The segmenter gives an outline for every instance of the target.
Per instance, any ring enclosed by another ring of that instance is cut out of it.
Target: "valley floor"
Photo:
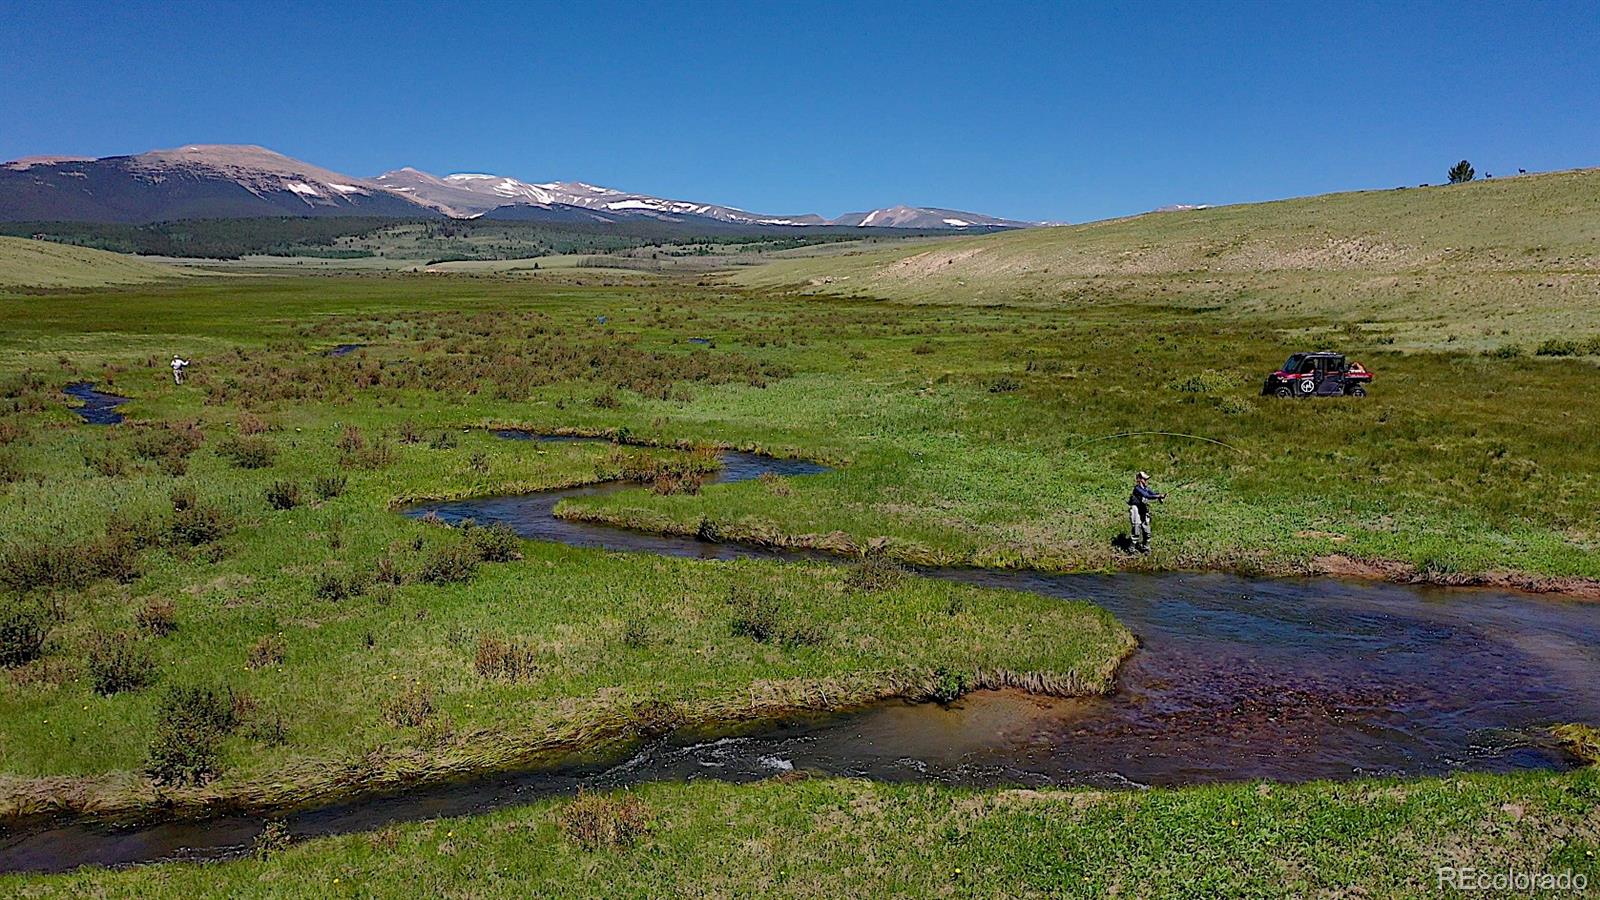
[[[1398,353],[1371,330],[1301,319],[1288,334],[1241,310],[1110,304],[1052,311],[805,299],[675,283],[604,287],[426,276],[242,279],[0,299],[0,587],[7,668],[0,670],[0,812],[115,811],[219,799],[266,806],[515,764],[672,725],[962,690],[999,671],[1044,678],[1065,694],[1105,691],[1135,638],[1096,606],[909,577],[886,560],[1073,569],[1188,568],[1291,574],[1335,565],[1437,581],[1559,579],[1578,590],[1599,577],[1600,405],[1591,364],[1457,352]],[[1595,871],[1595,775],[1584,772],[1291,787],[1254,785],[1122,793],[970,791],[833,780],[641,788],[636,809],[566,812],[593,797],[315,842],[246,862],[5,880],[18,890],[157,894],[494,893],[538,882],[555,891],[837,894],[880,886],[902,893],[1099,893],[1146,884],[1150,893],[1426,893],[1436,866],[1454,861]],[[564,516],[837,550],[865,559],[851,565],[665,560],[532,543],[405,519],[393,510],[402,501],[525,491],[621,476],[655,486],[568,502]],[[1366,400],[1284,401],[1258,396],[1261,377],[1311,340],[1347,351],[1379,375]],[[742,447],[831,463],[828,474],[695,488],[681,445]],[[1132,473],[1144,468],[1172,495],[1156,512],[1156,553],[1144,559],[1118,553]],[[121,426],[77,422],[60,388],[81,380],[129,397]],[[609,432],[640,446],[540,445],[498,439],[480,425]],[[617,845],[584,850],[585,827],[618,818],[649,823]],[[173,386],[165,362],[174,352],[194,361],[188,385]]]

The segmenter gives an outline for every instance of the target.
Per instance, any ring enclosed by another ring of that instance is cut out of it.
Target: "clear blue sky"
[[[1339,190],[1441,181],[1450,162],[1467,156],[1482,174],[1600,165],[1600,3],[1180,3],[692,3],[83,3],[0,0],[0,158],[47,153],[109,155],[202,142],[257,143],[349,174],[370,175],[407,164],[433,172],[486,171],[533,180],[577,180],[776,213],[836,213],[906,202],[1038,219],[1088,220],[1182,202],[1236,202]]]

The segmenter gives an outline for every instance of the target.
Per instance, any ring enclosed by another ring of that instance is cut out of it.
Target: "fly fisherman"
[[[1164,502],[1166,495],[1152,490],[1149,486],[1149,476],[1144,470],[1137,473],[1134,489],[1128,500],[1132,530],[1132,542],[1138,553],[1149,554],[1151,534],[1149,501]]]
[[[175,354],[170,364],[175,384],[181,386],[184,382],[184,372],[190,363]]]

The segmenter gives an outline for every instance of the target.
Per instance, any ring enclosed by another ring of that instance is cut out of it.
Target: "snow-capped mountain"
[[[830,220],[816,214],[784,215],[754,213],[730,206],[662,198],[579,182],[528,183],[508,176],[476,173],[451,174],[441,178],[409,167],[380,175],[374,182],[455,217],[509,217],[515,214],[510,207],[534,207],[557,211],[568,207],[595,212],[597,219],[608,220],[616,215],[645,216],[675,221],[696,217],[734,225],[776,225],[799,226],[824,225],[926,229],[1011,228],[1039,225],[950,209],[899,206],[844,215]],[[531,210],[523,210],[517,217],[537,215]]]
[[[368,180],[344,175],[257,146],[211,144],[111,157],[29,157],[0,165],[0,220],[143,222],[192,218],[355,215],[412,217],[436,215],[559,222],[612,223],[647,220],[686,224],[714,230],[833,225],[869,228],[974,229],[1029,227],[1029,223],[943,208],[897,206],[827,219],[817,214],[779,215],[756,213],[725,205],[664,198],[573,181],[533,183],[501,175],[462,173],[441,177],[407,167]]]
[[[571,207],[605,213],[666,218],[675,222],[687,217],[699,217],[737,225],[802,225],[827,224],[822,217],[814,215],[763,215],[721,205],[666,199],[578,182],[530,183],[506,176],[472,173],[452,174],[441,178],[409,167],[380,175],[374,182],[459,218],[477,216],[505,206]]]
[[[900,205],[859,213],[849,213],[830,220],[829,224],[862,227],[888,227],[921,229],[1010,228],[1028,227],[1044,223],[1033,223],[1004,219],[981,214],[948,209]]]
[[[410,216],[426,213],[414,203],[371,182],[323,169],[254,145],[190,145],[174,149],[95,159],[63,157],[32,157],[0,165],[0,220],[63,220],[117,222],[143,222],[187,218],[349,215]]]

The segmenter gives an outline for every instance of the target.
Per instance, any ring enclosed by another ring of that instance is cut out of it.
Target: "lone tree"
[[[1450,183],[1453,184],[1468,182],[1475,178],[1475,171],[1471,164],[1466,160],[1462,160],[1448,170],[1448,178]]]

